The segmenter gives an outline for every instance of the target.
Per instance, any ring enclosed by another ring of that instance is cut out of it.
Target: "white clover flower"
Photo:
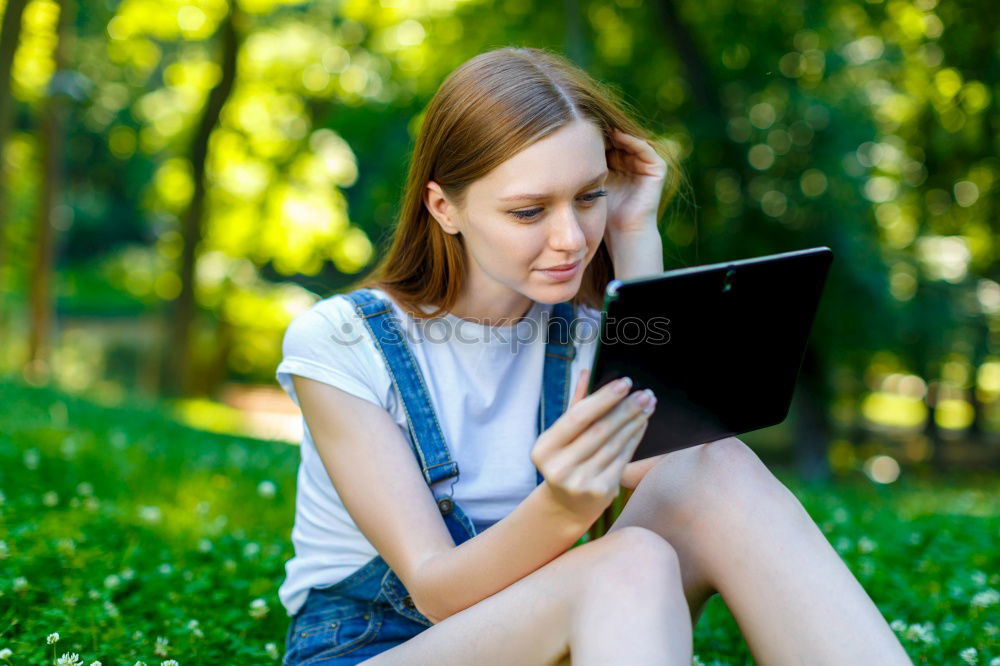
[[[121,577],[123,580],[130,581],[135,577],[135,573],[134,569],[130,568],[125,568],[121,573]]]
[[[972,607],[985,608],[1000,602],[1000,593],[995,589],[991,588],[975,594],[970,603]]]
[[[265,600],[258,598],[251,601],[249,612],[250,616],[256,619],[260,619],[268,615],[269,609]]]
[[[103,666],[101,661],[94,661],[88,666]]]
[[[134,666],[147,666],[145,662],[141,661],[136,661],[138,662],[135,662]]]
[[[972,571],[971,578],[973,583],[978,586],[984,586],[987,582],[988,578],[985,572],[979,571]]]
[[[45,506],[52,507],[57,506],[59,499],[58,493],[50,490],[42,495],[42,501]]]
[[[269,657],[275,660],[279,658],[279,653],[277,645],[273,642],[269,642],[265,644],[265,651]]]
[[[204,635],[197,620],[192,619],[188,623],[187,627],[193,637],[198,638],[203,638]]]
[[[83,666],[78,653],[65,653],[57,659],[56,666]]]
[[[704,666],[704,662],[701,661],[699,657],[695,654],[692,658],[692,663],[691,661],[692,666]]]
[[[911,641],[920,641],[929,644],[937,643],[937,639],[933,632],[934,627],[933,623],[928,622],[923,624],[913,624],[908,627],[905,633],[905,637]]]
[[[257,487],[258,494],[265,499],[273,499],[276,495],[277,488],[276,484],[268,480],[260,482]]]
[[[200,552],[207,552],[211,551],[212,547],[212,543],[208,538],[203,538],[198,541],[197,547]]]
[[[907,625],[902,619],[896,619],[891,622],[890,627],[892,630],[898,633],[906,630]]]
[[[157,636],[155,643],[154,652],[157,656],[163,657],[167,657],[167,651],[169,643],[167,638],[161,636]]]
[[[76,489],[78,494],[82,496],[88,496],[93,494],[94,490],[92,485],[88,482],[82,482],[78,484]]]
[[[90,512],[94,512],[98,510],[100,503],[98,499],[94,497],[86,497],[84,503],[84,508]]]
[[[26,468],[30,470],[35,470],[39,467],[40,456],[37,449],[27,449],[23,455],[23,462]]]
[[[172,659],[161,662],[161,666],[179,666],[178,662],[175,660]]]
[[[22,576],[19,576],[14,579],[13,584],[13,591],[18,592],[24,590],[29,586],[28,582],[26,578]]]
[[[4,493],[0,490],[0,506],[4,505],[6,501],[6,497]]]
[[[972,666],[978,663],[978,654],[976,648],[970,647],[963,650],[959,653],[960,658],[966,663]]]
[[[60,638],[59,632],[55,632],[48,635],[46,639],[47,644],[52,645],[56,643]]]
[[[1000,666],[1000,656],[991,659],[990,664],[990,666]]]
[[[172,566],[168,563],[161,563],[158,568],[159,573],[166,575],[170,574],[173,570]]]
[[[112,574],[107,576],[104,580],[104,586],[108,589],[115,589],[119,587],[121,583],[120,577],[114,574]]]
[[[0,559],[6,559],[9,555],[9,549],[7,543],[4,541],[0,540]]]
[[[119,610],[112,601],[105,601],[103,604],[103,608],[109,617],[118,617],[120,614]]]
[[[0,649],[0,659],[8,659],[12,656],[13,652],[8,648]]]
[[[248,542],[243,549],[243,553],[245,557],[250,558],[255,556],[261,551],[259,544],[252,542]]]
[[[876,542],[866,536],[862,536],[858,542],[858,548],[860,552],[865,554],[870,553],[877,548]]]
[[[162,517],[162,513],[159,507],[153,506],[142,506],[138,508],[139,517],[143,520],[150,523],[156,523],[160,521]]]

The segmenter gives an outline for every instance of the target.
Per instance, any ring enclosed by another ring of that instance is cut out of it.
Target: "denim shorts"
[[[331,666],[345,666],[357,664],[397,645],[425,630],[426,626],[399,614],[387,601],[361,601],[325,594],[323,588],[312,588],[301,611],[291,620],[286,640],[286,653],[282,663],[286,666],[308,666],[314,664],[327,664]]]
[[[379,592],[378,582],[388,569],[383,559],[378,556],[333,586],[310,589],[304,604],[291,620],[286,636],[286,653],[282,662],[283,666],[310,666],[317,664],[332,666],[352,666],[400,644],[427,629],[428,625],[410,618],[403,614]],[[473,522],[477,534],[493,524]]]

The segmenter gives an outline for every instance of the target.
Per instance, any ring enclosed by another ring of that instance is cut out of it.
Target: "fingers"
[[[553,424],[544,434],[547,442],[558,442],[560,447],[570,442],[581,434],[597,419],[601,417],[609,411],[625,397],[631,387],[631,380],[627,378],[621,378],[608,383],[590,395],[582,398],[575,404],[570,406]]]
[[[609,445],[616,433],[632,422],[647,419],[648,415],[643,410],[647,407],[642,404],[642,399],[650,395],[645,391],[635,391],[617,405],[607,414],[592,424],[566,451],[572,450],[573,460],[581,462],[587,459],[597,451]]]
[[[603,482],[620,482],[626,466],[631,460],[635,451],[642,440],[648,426],[649,420],[643,418],[640,427],[629,435],[617,454],[612,457],[603,471],[604,472],[598,472],[597,477]]]
[[[584,367],[578,374],[577,384],[573,395],[568,406],[571,407],[585,396],[589,380],[590,370]]]
[[[664,161],[647,140],[630,134],[614,128],[610,134],[615,147],[608,150],[607,159],[609,168],[619,171],[633,172],[645,175],[655,175],[655,173],[646,173],[650,168],[657,169],[666,166]]]
[[[626,421],[616,432],[598,447],[592,456],[579,465],[581,470],[586,469],[588,478],[599,476],[616,457],[620,454],[622,450],[635,435],[639,431],[644,428],[648,420],[645,415]]]

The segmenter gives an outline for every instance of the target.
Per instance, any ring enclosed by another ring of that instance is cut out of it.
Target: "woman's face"
[[[594,256],[604,234],[607,211],[603,188],[608,173],[602,134],[594,124],[578,119],[526,148],[469,186],[464,208],[458,209],[446,201],[436,183],[429,182],[426,201],[429,209],[447,233],[459,233],[463,236],[469,274],[465,285],[469,302],[499,302],[515,306],[526,297],[546,304],[570,300],[579,290],[584,270]],[[572,264],[569,270],[545,270]]]

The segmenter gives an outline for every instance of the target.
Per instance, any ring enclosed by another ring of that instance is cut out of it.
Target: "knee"
[[[774,511],[804,512],[801,505],[788,488],[776,478],[762,461],[743,441],[736,437],[727,437],[676,452],[667,457],[649,473],[657,473],[658,480],[654,487],[661,494],[660,503],[664,510],[673,512],[676,520],[703,523],[707,520],[724,520],[730,517],[745,519],[748,514],[758,510],[774,515]],[[677,454],[683,454],[676,465],[670,465],[670,457]]]
[[[673,546],[658,533],[650,529],[636,525],[624,526],[601,537],[605,549],[599,560],[597,575],[618,585],[636,585],[640,587],[663,583],[671,584],[681,580],[679,556]]]

